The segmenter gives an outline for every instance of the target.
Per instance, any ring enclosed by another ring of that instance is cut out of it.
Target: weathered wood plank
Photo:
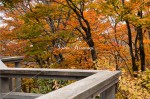
[[[41,96],[35,99],[86,99],[93,95],[94,94],[98,91],[103,90],[103,88],[107,86],[108,85],[112,84],[111,86],[115,85],[114,84],[113,82],[117,80],[118,80],[118,75],[119,77],[120,73],[119,71],[109,72],[111,71],[104,71],[106,72],[97,73],[91,76],[85,78],[69,85],[52,92],[49,93],[45,95]],[[107,88],[106,88],[107,90],[110,86]]]

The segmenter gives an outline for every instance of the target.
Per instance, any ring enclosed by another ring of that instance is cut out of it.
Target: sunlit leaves
[[[140,72],[138,73],[138,77],[136,78],[131,77],[126,75],[127,74],[123,74],[121,78],[120,77],[120,82],[119,89],[120,93],[117,94],[117,99],[121,98],[122,96],[122,98],[124,97],[133,99],[137,99],[138,97],[138,99],[149,98],[149,88],[150,90],[149,83],[150,79],[149,74],[150,73],[148,69],[147,68],[146,72],[142,73]],[[121,94],[121,95],[119,98],[119,94]]]

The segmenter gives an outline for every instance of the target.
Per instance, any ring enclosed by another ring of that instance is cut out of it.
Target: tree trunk
[[[137,68],[135,57],[133,52],[132,39],[131,30],[130,25],[128,20],[125,20],[127,29],[128,31],[128,40],[129,44],[128,42],[130,53],[130,54],[132,61],[132,70],[134,71],[138,71],[138,66]],[[126,1],[122,0],[122,4],[124,7],[124,2]]]
[[[139,47],[140,53],[141,67],[141,71],[145,71],[145,53],[144,48],[143,37],[142,30],[141,26],[137,28],[137,32],[139,35]]]
[[[90,51],[92,58],[92,59],[94,63],[93,62],[93,67],[96,71],[97,69],[97,60],[96,62],[97,58],[97,55],[94,44],[91,33],[90,29],[86,29],[89,31],[85,31],[86,33],[86,41],[89,47],[90,47]]]
[[[135,39],[134,48],[135,46],[135,57],[136,61],[140,61],[139,60],[138,50],[139,52],[138,48],[139,49],[137,45],[139,37],[139,36],[138,32]]]
[[[136,64],[135,57],[133,52],[132,39],[131,30],[128,20],[124,21],[126,22],[126,24],[128,32],[128,42],[130,43],[128,43],[130,51],[130,55],[132,59],[132,70],[134,71],[138,71],[138,68]]]
[[[145,71],[145,53],[143,40],[143,36],[141,24],[138,28],[137,26],[137,34],[139,34],[139,47],[140,53],[141,67],[141,71]],[[138,14],[139,17],[142,18],[142,11],[139,11]]]
[[[88,41],[86,41],[88,45],[90,47],[91,57],[92,55],[92,59],[94,62],[97,58],[96,50],[95,49],[93,40],[90,38],[88,39],[86,40]]]
[[[150,40],[150,31],[148,31],[148,34]]]

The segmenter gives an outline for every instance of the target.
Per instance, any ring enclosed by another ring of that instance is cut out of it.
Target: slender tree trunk
[[[150,40],[150,31],[148,31],[148,34]]]
[[[118,57],[115,53],[114,58],[115,56],[115,60],[116,68],[115,66],[116,70],[119,70],[118,61]]]
[[[88,37],[87,38],[86,41],[88,45],[90,48],[91,55],[92,57],[93,62],[94,60],[93,67],[96,71],[97,69],[97,60],[96,62],[97,58],[97,55],[94,44],[91,34],[91,31],[87,32],[90,34],[86,36]],[[89,37],[89,35],[90,35],[90,36]]]
[[[139,34],[139,47],[140,53],[141,67],[141,71],[145,71],[145,53],[143,40],[143,36],[141,24],[138,28],[137,26],[137,34]],[[139,11],[138,14],[139,17],[142,18],[142,11]]]
[[[133,50],[132,41],[132,37],[131,33],[132,35],[130,25],[128,20],[125,20],[127,29],[128,31],[128,40],[129,44],[128,42],[130,53],[130,54],[132,61],[132,70],[134,71],[138,71],[138,67],[137,67],[135,58]],[[124,7],[124,2],[126,1],[122,0],[122,4]]]
[[[141,26],[137,28],[137,31],[139,35],[139,44],[140,54],[141,66],[141,70],[144,71],[145,71],[145,53],[144,48],[143,37],[142,30]]]
[[[87,43],[90,48],[91,56],[92,56],[92,60],[95,61],[97,58],[96,50],[95,49],[93,39],[89,38],[88,40],[87,38]]]
[[[135,57],[133,52],[132,39],[131,30],[128,20],[124,21],[126,22],[126,24],[128,32],[128,39],[130,52],[130,55],[132,59],[132,70],[134,71],[138,71],[138,68],[136,64]]]
[[[137,44],[138,42],[139,34],[137,33],[135,40],[134,46],[135,48],[135,57],[136,61],[139,61],[138,48]]]
[[[148,40],[150,40],[150,29],[149,31],[150,28],[148,28],[148,38],[149,36]],[[149,64],[150,64],[149,60],[148,63]],[[150,48],[150,45],[149,46]]]

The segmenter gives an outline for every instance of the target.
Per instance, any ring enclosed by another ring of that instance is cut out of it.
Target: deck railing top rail
[[[108,72],[110,71],[100,70],[86,70],[70,69],[50,69],[46,68],[48,69],[44,68],[46,69],[42,68],[2,68],[4,69],[0,68],[0,73],[1,77],[14,78],[12,77],[22,78],[26,77],[27,78],[46,78],[57,79],[72,80],[70,79],[74,80],[78,80],[89,76],[99,72],[103,73],[104,72]]]
[[[1,57],[1,59],[0,57],[1,61],[6,62],[14,62],[23,60],[24,56],[15,56],[13,57]]]

